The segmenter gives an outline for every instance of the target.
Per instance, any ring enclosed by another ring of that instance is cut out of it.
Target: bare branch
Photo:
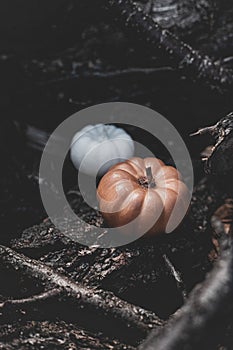
[[[165,51],[172,61],[176,60],[177,67],[185,71],[187,76],[189,76],[194,80],[199,80],[209,87],[221,90],[229,90],[233,84],[233,77],[232,70],[223,67],[219,61],[214,61],[209,57],[195,50],[190,46],[183,42],[168,30],[163,28],[155,22],[151,16],[144,13],[142,9],[136,3],[131,0],[106,0],[106,7],[113,10],[115,17],[120,19],[126,27],[132,29],[137,35],[150,44],[152,49],[161,49]]]
[[[10,306],[11,307],[16,307],[18,308],[33,304],[37,304],[35,303],[46,301],[52,298],[60,296],[62,293],[62,289],[60,288],[54,288],[56,289],[49,290],[40,294],[31,296],[31,297],[26,298],[22,299],[10,299],[1,303],[0,304],[0,312],[6,308]]]
[[[112,293],[101,290],[93,289],[75,283],[67,277],[56,272],[48,266],[36,260],[31,259],[4,246],[0,246],[0,260],[3,265],[10,267],[18,271],[27,276],[37,278],[44,287],[63,289],[66,298],[73,298],[72,299],[77,307],[87,307],[93,311],[99,313],[112,320],[117,320],[124,324],[129,328],[137,329],[141,334],[146,334],[150,328],[163,325],[163,323],[154,313],[147,311],[137,306],[132,305],[118,298]]]

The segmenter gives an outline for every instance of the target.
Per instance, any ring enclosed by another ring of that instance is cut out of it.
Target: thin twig
[[[187,299],[187,292],[185,288],[184,283],[183,283],[181,275],[176,269],[166,254],[164,254],[163,257],[166,264],[170,271],[176,282],[177,288],[181,293],[184,301]]]
[[[60,288],[55,288],[50,290],[49,290],[37,295],[34,295],[30,297],[21,299],[10,299],[0,303],[0,312],[6,308],[10,306],[10,307],[14,306],[18,308],[33,304],[37,304],[35,303],[46,301],[52,298],[60,296],[62,293],[62,289]]]
[[[81,79],[108,79],[124,77],[125,76],[136,75],[138,74],[146,76],[150,76],[156,73],[165,72],[171,72],[175,70],[173,68],[168,66],[163,66],[165,67],[147,68],[129,68],[120,70],[108,71],[103,72],[103,71],[97,72],[99,71],[86,71],[81,73],[73,74],[64,77],[43,81],[37,82],[37,85],[42,86],[51,84],[62,83],[69,81]]]

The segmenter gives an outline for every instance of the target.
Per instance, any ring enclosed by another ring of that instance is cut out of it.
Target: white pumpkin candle
[[[80,131],[75,134],[72,140],[70,152],[71,159],[75,167],[86,174],[94,176],[98,175],[101,176],[112,166],[124,160],[126,160],[132,157],[134,153],[134,144],[132,139],[124,130],[113,125],[98,124],[94,125],[89,125],[85,127]]]

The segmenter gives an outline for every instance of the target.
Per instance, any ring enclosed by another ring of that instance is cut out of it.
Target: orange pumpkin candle
[[[133,233],[134,230],[141,230],[142,233],[149,233],[155,235],[165,232],[171,232],[180,222],[185,214],[184,211],[187,211],[188,191],[187,187],[181,180],[180,174],[173,166],[167,166],[160,160],[156,158],[147,158],[143,159],[135,157],[123,162],[119,163],[114,166],[104,175],[99,184],[97,192],[100,210],[105,220],[110,227],[121,227],[135,221],[134,225],[128,225],[125,232]]]

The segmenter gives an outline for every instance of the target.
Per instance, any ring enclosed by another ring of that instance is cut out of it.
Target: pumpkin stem
[[[152,171],[151,167],[147,167],[146,170],[146,174],[148,182],[148,188],[152,188],[156,186],[152,173]]]

